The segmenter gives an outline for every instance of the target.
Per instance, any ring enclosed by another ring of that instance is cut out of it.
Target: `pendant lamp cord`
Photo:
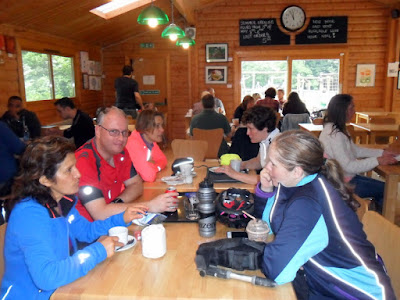
[[[174,8],[173,4],[173,0],[171,0],[171,18],[172,22],[170,22],[174,24],[174,13],[173,6]]]

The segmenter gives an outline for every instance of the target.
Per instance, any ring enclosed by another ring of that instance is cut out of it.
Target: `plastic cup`
[[[230,161],[230,165],[232,168],[233,169],[237,172],[240,172],[241,162],[241,160],[238,160],[234,159]]]
[[[268,238],[268,234],[270,231],[270,229],[267,223],[267,222],[264,221],[260,219],[255,219],[257,220],[252,220],[247,224],[246,231],[250,240],[263,242],[267,242]]]

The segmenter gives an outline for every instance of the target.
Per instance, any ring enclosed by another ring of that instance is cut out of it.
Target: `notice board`
[[[320,44],[343,43],[347,43],[347,30],[348,20],[347,16],[336,16],[334,17],[311,17],[309,24],[306,30],[295,37],[296,44]]]
[[[276,19],[243,19],[239,20],[239,26],[240,46],[272,45],[290,45],[290,36],[284,33],[278,28]]]

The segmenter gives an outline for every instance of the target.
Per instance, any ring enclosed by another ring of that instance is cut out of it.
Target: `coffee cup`
[[[141,234],[142,242],[142,256],[149,258],[158,258],[164,256],[166,252],[166,232],[164,226],[161,224],[155,224],[147,226],[143,229]]]
[[[184,179],[184,182],[187,184],[191,184],[193,182],[192,169],[192,164],[182,164],[184,165],[180,165],[180,171]]]
[[[113,226],[110,230],[109,228],[109,236],[114,236],[118,237],[118,241],[123,244],[126,245],[128,241],[128,230],[126,227],[122,226],[118,226],[114,227]]]
[[[234,171],[235,170],[236,172],[240,172],[241,162],[241,160],[238,160],[234,159],[230,161],[230,165]]]

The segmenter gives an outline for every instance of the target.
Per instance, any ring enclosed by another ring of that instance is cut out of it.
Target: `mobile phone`
[[[242,231],[236,231],[234,232],[230,231],[228,232],[227,233],[227,238],[247,238],[248,236],[246,232]]]

